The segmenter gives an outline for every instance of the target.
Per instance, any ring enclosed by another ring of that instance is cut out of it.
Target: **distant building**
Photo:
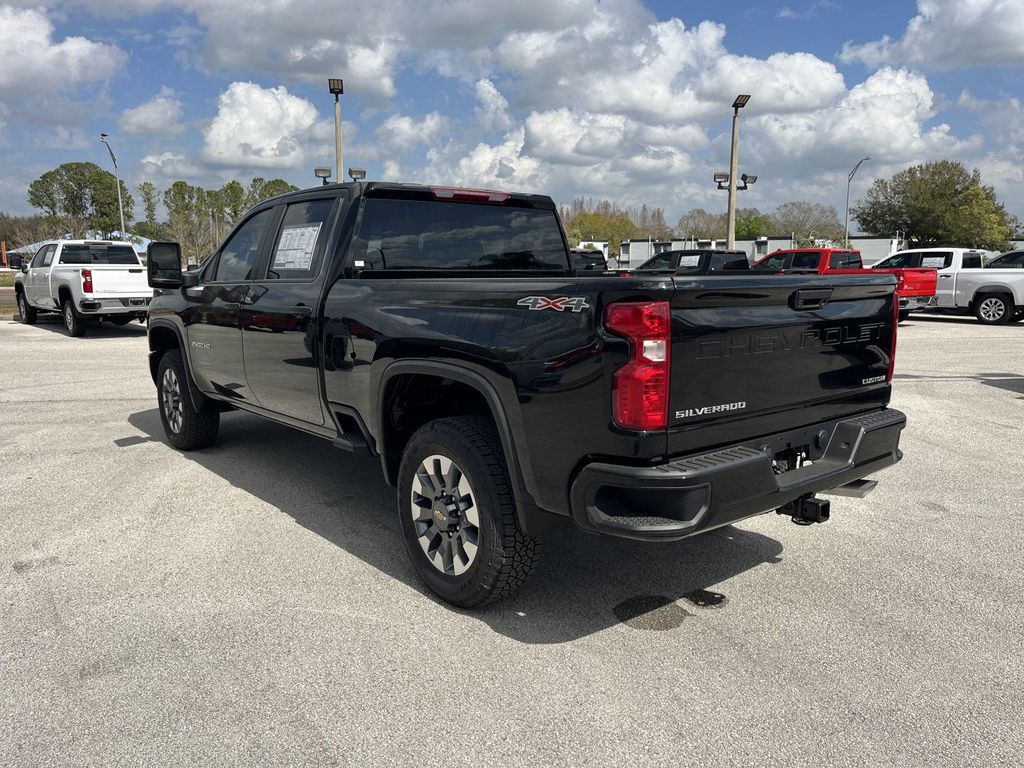
[[[609,241],[599,240],[581,240],[576,247],[585,250],[600,250],[606,259],[608,258],[609,250]]]

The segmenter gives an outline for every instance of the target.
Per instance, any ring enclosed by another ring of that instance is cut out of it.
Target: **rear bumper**
[[[911,296],[907,297],[901,296],[899,300],[899,305],[901,310],[922,310],[930,307],[934,307],[937,303],[937,297],[933,294],[928,296]]]
[[[571,487],[571,514],[577,526],[594,532],[649,541],[661,541],[681,539],[761,513],[778,508],[805,495],[839,487],[899,461],[903,457],[897,445],[907,417],[892,408],[783,433],[699,455],[674,460],[659,465],[642,467],[593,462],[582,469]],[[813,463],[779,474],[773,468],[773,456],[792,448],[805,448]]]
[[[145,316],[148,311],[148,306],[152,297],[148,296],[131,296],[112,298],[84,298],[79,301],[79,309],[83,314],[104,315],[123,314],[137,316]]]

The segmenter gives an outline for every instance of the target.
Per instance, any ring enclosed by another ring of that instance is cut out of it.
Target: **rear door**
[[[271,245],[259,271],[259,278],[249,285],[241,310],[243,352],[248,386],[262,406],[277,413],[317,425],[324,425],[319,369],[318,307],[327,268],[327,245],[342,204],[335,196],[303,198],[284,206],[280,224],[269,240]]]
[[[255,274],[277,214],[274,208],[266,208],[252,214],[242,222],[214,256],[202,274],[203,283],[185,290],[188,300],[187,331],[192,370],[199,388],[235,400],[258,403],[247,384],[244,364],[240,315],[242,304],[250,299]]]
[[[890,274],[866,272],[862,275],[812,276],[807,275],[719,277],[714,291],[689,287],[678,281],[673,299],[669,452],[678,453],[712,445],[744,440],[799,424],[811,424],[883,405],[888,396],[887,376],[893,347],[895,280]]]

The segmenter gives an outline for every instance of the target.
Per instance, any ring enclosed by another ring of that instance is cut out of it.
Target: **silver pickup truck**
[[[148,285],[146,271],[131,243],[116,241],[61,240],[43,246],[15,277],[15,294],[22,321],[28,324],[35,323],[39,312],[61,312],[67,332],[72,336],[84,336],[89,319],[106,320],[122,326],[134,319],[144,320],[154,291]]]
[[[973,313],[980,322],[986,324],[1000,324],[1024,320],[1024,270],[1005,266],[1000,262],[985,266],[985,253],[979,250],[947,247],[913,249],[895,254],[880,262],[876,267],[910,267],[933,268],[937,270],[936,302],[927,309],[953,313]]]

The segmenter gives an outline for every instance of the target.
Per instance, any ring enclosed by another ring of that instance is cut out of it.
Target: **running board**
[[[863,498],[873,491],[877,485],[878,481],[867,479],[858,479],[844,485],[817,492],[823,495],[840,496],[844,497]]]

